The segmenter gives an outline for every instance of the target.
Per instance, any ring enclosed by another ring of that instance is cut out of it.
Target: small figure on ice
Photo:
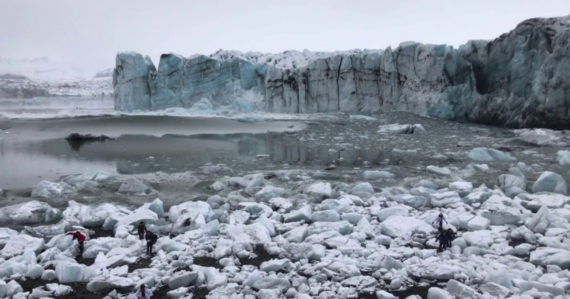
[[[147,231],[145,223],[142,221],[138,224],[137,228],[137,232],[139,237],[139,240],[143,240]]]
[[[449,228],[445,231],[447,242],[446,247],[451,248],[452,245],[452,241],[455,239],[456,235],[455,231],[454,231],[450,228]]]
[[[456,236],[456,234],[450,227],[449,229],[442,231],[440,231],[437,240],[439,243],[438,252],[441,252],[446,249],[451,247],[452,243]]]
[[[438,216],[432,223],[433,224],[437,224],[438,226],[438,231],[441,233],[443,230],[443,223],[444,221],[447,225],[448,223],[443,214],[443,213],[440,212]]]
[[[440,231],[439,236],[438,234],[437,240],[439,243],[438,252],[441,252],[446,249],[446,247],[448,242],[447,238],[447,234],[445,232],[441,231]]]
[[[152,250],[153,246],[157,241],[157,235],[152,232],[147,230],[146,233],[147,249],[147,254],[152,255]]]
[[[86,238],[86,236],[82,233],[80,231],[76,231],[74,232],[69,232],[65,235],[69,235],[73,236],[72,241],[77,239],[78,243],[79,254],[80,258],[83,254],[84,248],[84,242]]]
[[[148,288],[149,287],[145,284],[141,284],[141,285],[138,289],[135,295],[137,299],[149,299],[152,297],[153,293],[152,289]]]

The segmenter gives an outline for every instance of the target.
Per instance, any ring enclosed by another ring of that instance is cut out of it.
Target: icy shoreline
[[[1,218],[21,227],[0,229],[0,296],[19,298],[63,295],[71,290],[64,285],[85,288],[99,297],[132,298],[135,287],[144,282],[166,297],[190,297],[196,291],[214,298],[309,298],[356,297],[371,294],[380,298],[392,298],[390,294],[404,294],[406,289],[427,291],[428,298],[462,298],[529,297],[564,298],[570,292],[570,238],[570,199],[561,185],[565,180],[539,178],[532,186],[533,193],[518,182],[526,169],[515,166],[492,189],[461,180],[461,170],[431,167],[429,178],[408,178],[404,184],[377,190],[369,182],[391,179],[389,175],[376,170],[363,170],[360,178],[352,184],[320,178],[317,172],[297,170],[270,171],[235,177],[223,176],[208,187],[215,193],[204,200],[186,201],[166,208],[159,198],[134,208],[118,204],[85,204],[69,201],[65,209],[60,210],[40,201],[32,201],[0,209]],[[67,177],[65,182],[44,182],[34,188],[32,196],[56,203],[71,193],[98,189],[100,185],[113,178],[99,173]],[[430,224],[440,210],[459,234],[449,251],[436,253],[435,227]],[[126,176],[117,187],[117,193],[153,198],[154,189],[148,181]],[[149,257],[144,254],[144,244],[132,231],[138,221],[145,221],[148,228],[161,236],[155,246],[156,255]],[[80,264],[73,257],[77,246],[63,233],[80,228],[89,235]],[[38,286],[33,289],[22,289],[19,285]]]

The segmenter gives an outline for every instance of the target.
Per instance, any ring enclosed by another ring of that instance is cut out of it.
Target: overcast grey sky
[[[309,1],[233,0],[171,1],[145,0],[124,1],[114,0],[80,1],[76,0],[0,0],[0,57],[21,59],[44,56],[92,70],[98,70],[114,66],[114,56],[119,51],[134,50],[151,56],[156,63],[162,52],[174,52],[187,56],[198,53],[209,54],[219,49],[232,49],[246,51],[278,52],[290,49],[327,51],[360,48],[376,49],[397,46],[400,42],[412,40],[427,43],[443,43],[457,46],[471,39],[492,39],[513,28],[522,20],[533,17],[550,17],[570,14],[570,0],[533,1],[523,0],[482,0],[470,1],[448,0],[415,1],[353,0],[347,1],[327,0]]]

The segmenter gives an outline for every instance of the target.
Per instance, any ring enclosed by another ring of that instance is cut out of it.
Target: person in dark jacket
[[[79,256],[82,256],[84,249],[84,242],[86,238],[86,236],[79,231],[74,231],[76,232],[69,232],[65,235],[71,235],[73,236],[72,241],[77,239],[78,242]]]
[[[147,248],[147,254],[152,255],[152,250],[153,246],[157,241],[157,235],[152,232],[147,230],[146,234]]]
[[[142,221],[138,224],[137,228],[137,232],[139,237],[139,240],[143,240],[147,231],[145,223]]]
[[[446,237],[446,247],[451,248],[452,244],[452,241],[455,239],[456,235],[455,231],[454,231],[450,228],[445,231]]]
[[[446,249],[448,241],[446,232],[442,231],[443,232],[440,232],[437,239],[439,242],[438,252],[441,252]]]

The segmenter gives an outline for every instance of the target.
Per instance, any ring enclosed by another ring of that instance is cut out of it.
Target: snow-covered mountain
[[[70,62],[53,59],[49,57],[42,57],[19,59],[0,57],[0,74],[16,74],[25,76],[35,81],[54,81],[88,79],[93,76],[93,71],[85,69],[80,66],[70,64]]]
[[[112,93],[112,81],[110,77],[101,77],[90,79],[64,80],[58,81],[33,81],[26,77],[15,75],[5,74],[0,76],[0,98],[8,98],[10,99],[57,96],[110,96]],[[19,78],[14,79],[14,76],[23,78]]]
[[[287,51],[279,54],[243,53],[232,51],[220,51],[209,56],[195,55],[187,58],[174,54],[163,54],[157,69],[149,58],[133,52],[118,53],[113,83],[116,109],[123,111],[162,109],[172,107],[192,107],[207,101],[214,107],[231,105],[237,103],[236,107],[251,107],[270,112],[293,113],[334,112],[369,113],[401,110],[434,117],[516,127],[537,126],[560,128],[570,128],[570,79],[570,49],[567,44],[570,39],[570,16],[557,18],[530,19],[521,23],[513,30],[491,41],[471,41],[457,49],[446,45],[432,45],[406,42],[394,49],[378,50],[359,50],[332,53]]]
[[[107,69],[99,72],[93,75],[93,72],[77,67],[68,65],[64,62],[53,60],[47,57],[34,58],[28,59],[10,59],[0,57],[0,98],[29,98],[41,96],[108,96],[112,94],[112,69]]]

